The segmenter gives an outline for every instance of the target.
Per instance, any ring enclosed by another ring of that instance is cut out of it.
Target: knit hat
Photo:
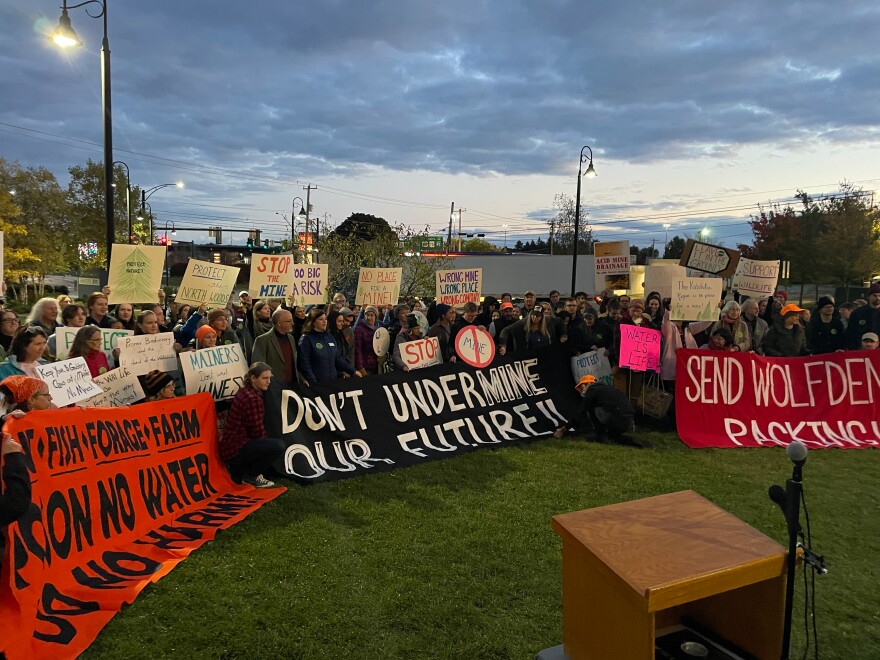
[[[439,318],[441,318],[446,315],[446,314],[451,308],[449,305],[440,303],[442,304],[437,304],[435,308]]]
[[[788,294],[786,291],[782,290],[777,290],[774,295],[774,297],[779,296],[783,298],[786,302],[788,299]]]
[[[829,296],[823,296],[818,299],[817,305],[817,309],[821,309],[826,306],[829,305],[835,306],[835,302],[833,298]]]
[[[407,315],[406,320],[408,329],[412,329],[419,326],[419,321],[416,315],[411,313]]]
[[[869,290],[869,294],[880,294],[880,283],[875,283],[870,286]]]
[[[364,309],[364,315],[365,315],[371,312],[377,316],[378,318],[378,312],[377,308],[371,305],[367,305]]]
[[[45,385],[44,381],[30,376],[13,375],[6,378],[0,382],[0,387],[5,387],[11,392],[14,403],[20,404],[26,401],[41,390]]]
[[[216,308],[211,310],[208,314],[207,318],[209,324],[213,322],[222,317],[226,317],[226,308]]]
[[[351,309],[347,307],[343,307],[339,310],[339,314],[344,317],[347,317],[355,315],[354,314]]]
[[[173,378],[167,374],[154,369],[140,378],[144,391],[147,396],[156,396],[168,383],[173,382]]]
[[[203,325],[198,328],[195,335],[198,344],[202,344],[204,340],[207,335],[212,334],[217,335],[217,331],[209,325]]]

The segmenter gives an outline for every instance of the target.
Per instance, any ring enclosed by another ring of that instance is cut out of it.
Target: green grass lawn
[[[690,450],[673,434],[647,433],[657,446],[652,451],[593,444],[580,439],[553,440],[475,453],[393,472],[309,487],[296,486],[202,548],[115,617],[84,656],[88,658],[368,658],[525,659],[562,641],[560,541],[550,528],[551,515],[685,489],[694,490],[784,544],[785,532],[782,514],[765,494],[770,483],[783,483],[791,467],[782,449]],[[830,572],[816,581],[821,658],[880,659],[880,600],[878,596],[880,451],[811,451],[804,473],[816,550],[826,556]],[[802,611],[798,608],[793,646],[798,658],[804,642]]]

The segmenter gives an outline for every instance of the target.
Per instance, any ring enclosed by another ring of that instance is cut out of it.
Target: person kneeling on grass
[[[272,488],[275,484],[264,477],[262,473],[284,454],[286,447],[282,440],[275,438],[268,438],[264,426],[264,397],[272,378],[271,366],[262,362],[255,362],[246,373],[244,385],[236,394],[233,400],[219,446],[221,457],[227,464],[234,481],[251,485],[258,488]]]
[[[639,441],[624,434],[634,428],[634,411],[627,397],[614,387],[598,381],[591,375],[586,375],[581,378],[576,387],[582,398],[579,410],[575,418],[569,422],[558,427],[554,433],[554,437],[562,439],[570,426],[581,430],[588,418],[596,434],[596,441],[603,443],[610,442],[648,448],[650,444],[645,441]]]

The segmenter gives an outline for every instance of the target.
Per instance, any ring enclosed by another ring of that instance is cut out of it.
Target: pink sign
[[[657,330],[626,324],[620,324],[621,340],[619,366],[629,368],[635,371],[644,371],[651,370],[659,372],[660,368],[660,353],[661,333]]]

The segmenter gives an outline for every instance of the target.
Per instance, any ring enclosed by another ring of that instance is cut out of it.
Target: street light
[[[181,180],[175,183],[160,184],[145,190],[141,189],[141,213],[138,217],[139,220],[143,220],[145,207],[147,206],[146,202],[154,193],[163,188],[175,186],[181,189],[184,188],[184,184]],[[149,244],[153,246],[153,217],[152,212],[150,212],[149,219]]]
[[[299,200],[301,208],[299,215],[301,220],[305,220],[307,216],[304,200],[300,196],[296,196],[292,199],[291,206],[291,251],[298,242],[296,223],[296,218],[295,205],[297,200]]]
[[[672,225],[668,223],[664,223],[663,226],[665,233],[664,253],[664,255],[668,245],[668,230],[671,226]]]
[[[581,177],[596,177],[596,172],[593,166],[593,160],[592,151],[589,146],[584,146],[580,153],[577,183],[575,214],[573,233],[574,240],[573,245],[572,273],[571,280],[571,296],[574,297],[576,290],[576,277],[579,237],[580,205],[581,185]],[[582,174],[582,165],[589,160],[589,164],[587,170]],[[589,151],[589,156],[585,155],[585,151]]]
[[[507,246],[507,233],[509,226],[509,224],[502,224],[502,228],[504,229],[504,248],[506,252]]]
[[[62,12],[58,26],[53,34],[53,40],[56,45],[63,48],[77,47],[83,45],[73,28],[67,10],[85,7],[94,4],[100,6],[100,11],[93,15],[88,8],[84,11],[92,18],[103,18],[103,35],[101,51],[102,107],[104,142],[104,163],[105,221],[107,260],[107,275],[108,279],[112,246],[115,236],[115,229],[113,183],[112,115],[111,106],[111,62],[109,44],[106,0],[87,0],[78,4],[68,6],[67,0],[63,0]]]

